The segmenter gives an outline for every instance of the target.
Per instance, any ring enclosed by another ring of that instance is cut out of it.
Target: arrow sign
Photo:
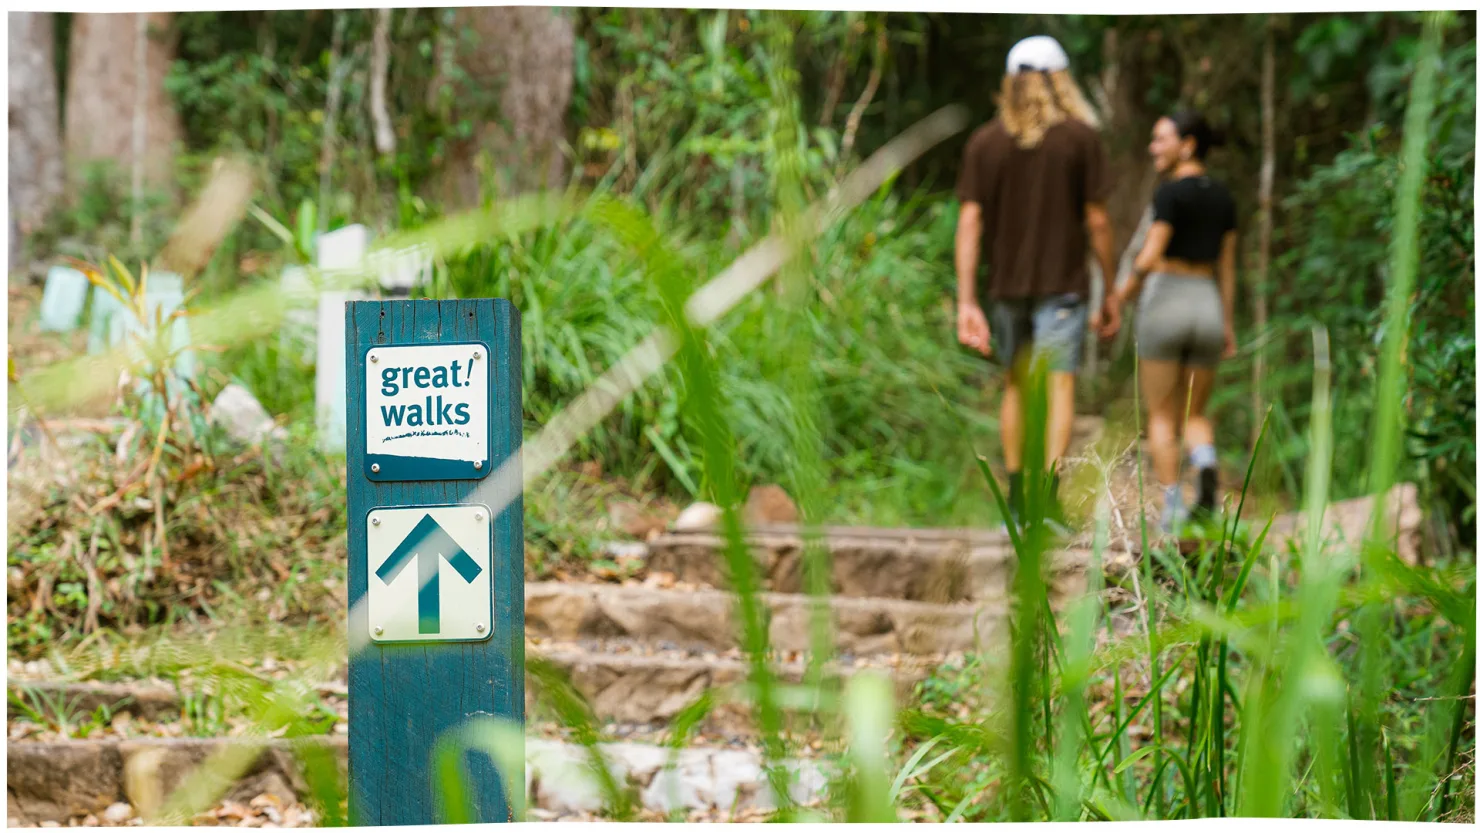
[[[435,634],[441,631],[439,568],[439,560],[445,558],[466,582],[471,583],[483,570],[431,515],[427,514],[376,571],[377,578],[388,585],[398,577],[409,561],[417,560],[419,585],[418,600],[418,632],[422,634]]]
[[[376,642],[484,640],[492,634],[492,597],[491,522],[488,507],[476,504],[385,507],[373,508],[367,516],[366,570],[370,635]],[[444,559],[458,575],[444,584],[439,579]],[[415,572],[418,581],[412,582],[403,572]],[[406,569],[415,561],[415,571]]]

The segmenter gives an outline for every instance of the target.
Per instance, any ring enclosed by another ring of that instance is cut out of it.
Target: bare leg
[[[1009,473],[1016,473],[1022,471],[1022,397],[1016,371],[1008,372],[1007,382],[1002,399],[999,428],[1002,445],[1004,462]]]
[[[1213,444],[1214,435],[1212,423],[1205,413],[1212,388],[1214,375],[1213,368],[1189,368],[1187,373],[1188,401],[1188,413],[1184,439],[1192,465],[1197,468],[1198,493],[1196,510],[1201,513],[1213,513],[1216,509],[1218,477],[1215,452]]]
[[[1184,437],[1185,446],[1189,449],[1202,445],[1212,445],[1214,441],[1214,433],[1211,421],[1205,413],[1212,389],[1215,371],[1211,368],[1194,367],[1187,370],[1188,389],[1190,393]]]
[[[1052,372],[1049,381],[1049,421],[1047,437],[1047,471],[1056,471],[1056,464],[1066,453],[1072,436],[1074,413],[1075,377],[1073,373],[1065,372]]]
[[[1179,416],[1178,412],[1184,407],[1182,368],[1174,362],[1142,360],[1140,373],[1142,391],[1148,415],[1148,437],[1154,472],[1163,488],[1178,483],[1181,453],[1177,439]]]

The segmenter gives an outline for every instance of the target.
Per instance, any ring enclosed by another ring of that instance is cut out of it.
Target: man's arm
[[[1109,305],[1109,297],[1113,289],[1111,285],[1113,270],[1113,228],[1105,206],[1100,203],[1090,203],[1086,205],[1085,215],[1092,249],[1100,268],[1101,282],[1101,306],[1091,315],[1091,327],[1107,338],[1119,327],[1118,310]]]
[[[979,304],[976,292],[976,274],[979,264],[982,221],[982,213],[980,203],[964,201],[961,205],[955,239],[955,265],[957,280],[957,294],[958,306]]]
[[[1106,206],[1112,187],[1107,154],[1099,134],[1092,129],[1087,132],[1087,143],[1084,149],[1083,184],[1085,225],[1100,274],[1100,305],[1090,315],[1090,327],[1104,337],[1110,337],[1119,326],[1118,309],[1110,304],[1115,274],[1113,228]]]
[[[957,279],[957,311],[958,339],[962,344],[986,355],[990,354],[990,333],[985,316],[979,304],[976,287],[976,275],[980,259],[980,246],[982,226],[982,209],[979,203],[972,201],[962,201],[955,238],[955,264]]]
[[[1091,203],[1086,206],[1086,218],[1092,249],[1101,269],[1101,273],[1108,281],[1115,274],[1114,257],[1113,228],[1106,208],[1103,204]]]

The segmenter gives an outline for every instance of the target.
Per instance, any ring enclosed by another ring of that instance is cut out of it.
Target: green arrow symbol
[[[418,634],[435,634],[440,632],[439,558],[444,558],[469,584],[483,571],[469,555],[436,521],[431,515],[427,514],[376,571],[376,575],[388,586],[413,558],[417,561],[419,583],[418,602]]]

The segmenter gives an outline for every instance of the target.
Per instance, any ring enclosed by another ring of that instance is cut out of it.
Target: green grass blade
[[[945,738],[937,735],[918,747],[898,773],[890,788],[889,795],[891,802],[896,802],[907,781],[924,773],[928,768],[920,767],[920,763],[929,752]],[[959,750],[949,750],[944,754],[948,756]],[[937,758],[934,762],[939,762],[942,758]]]
[[[857,783],[848,821],[863,823],[896,822],[897,818],[892,801],[888,775],[887,739],[893,725],[893,684],[886,678],[872,672],[861,672],[850,679],[844,693],[844,709],[848,724],[849,756],[856,773]]]
[[[596,719],[589,706],[558,667],[540,657],[526,657],[526,672],[540,700],[552,708],[560,724],[571,731],[573,740],[587,750],[589,762],[605,801],[613,817],[618,820],[630,819],[634,813],[629,795],[616,778],[600,749]]]

